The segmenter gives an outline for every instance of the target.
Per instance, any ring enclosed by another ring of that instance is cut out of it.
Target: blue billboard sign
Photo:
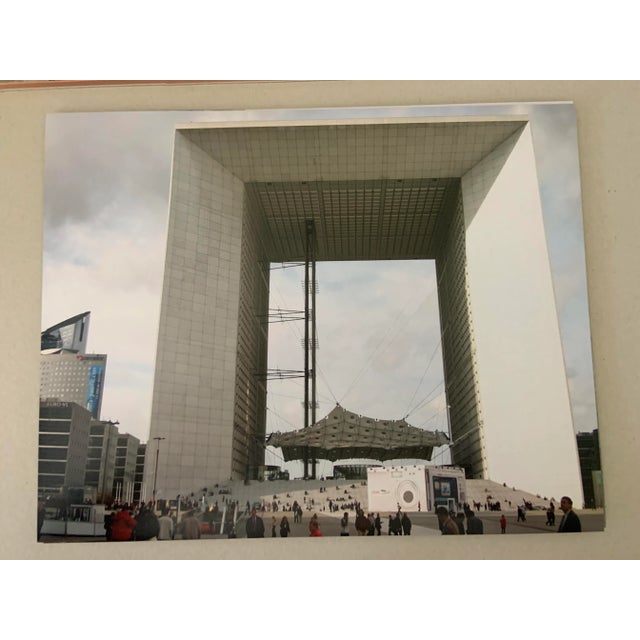
[[[99,418],[98,414],[99,410],[100,398],[104,373],[104,365],[91,365],[89,373],[89,382],[87,392],[86,408],[90,411],[93,417],[97,419]]]

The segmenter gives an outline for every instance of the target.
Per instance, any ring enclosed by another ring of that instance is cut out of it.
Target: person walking
[[[277,537],[276,530],[277,525],[277,521],[275,516],[273,516],[272,519],[272,537]]]
[[[114,517],[116,512],[111,511],[105,514],[104,518],[104,522],[105,534],[106,541],[112,541],[112,528]]]
[[[157,538],[159,540],[169,540],[173,539],[174,535],[174,525],[173,521],[168,512],[166,507],[162,510],[160,518],[158,518],[159,530]]]
[[[291,529],[290,528],[289,522],[287,517],[283,516],[280,523],[280,536],[283,537],[288,537]]]
[[[399,510],[393,519],[392,524],[392,531],[394,535],[402,535],[403,532],[402,527],[401,512]]]
[[[501,529],[501,533],[504,534],[506,533],[507,520],[503,512],[499,521]]]
[[[246,532],[247,538],[264,538],[264,523],[261,517],[257,515],[256,509],[253,508],[250,516],[246,523]]]
[[[551,506],[549,506],[546,511],[547,519],[545,525],[546,526],[554,526],[555,522],[555,515],[554,511]]]
[[[476,517],[474,512],[470,509],[467,513],[467,527],[466,531],[467,535],[483,534],[483,521]]]
[[[367,534],[369,527],[369,519],[365,516],[363,511],[360,508],[357,512],[357,516],[355,522],[355,527],[358,535],[362,536]]]
[[[318,516],[317,513],[314,513],[311,518],[309,522],[308,528],[310,533],[310,535],[315,528],[319,528]],[[318,525],[317,527],[315,526]]]
[[[341,519],[340,523],[341,527],[340,536],[349,536],[349,516],[348,512],[345,511],[343,516]]]
[[[404,535],[407,536],[411,534],[411,531],[412,525],[411,521],[406,513],[404,513],[401,519],[401,524],[403,532]]]
[[[318,517],[312,518],[309,525],[310,531],[310,537],[322,537],[323,535],[320,529],[319,524]]]

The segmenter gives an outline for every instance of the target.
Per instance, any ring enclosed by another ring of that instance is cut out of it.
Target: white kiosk
[[[439,506],[444,506],[451,511],[458,511],[466,501],[466,487],[464,470],[458,467],[440,467],[421,465],[402,465],[387,467],[367,467],[368,510],[386,512],[395,512],[400,509],[406,512],[433,511]]]

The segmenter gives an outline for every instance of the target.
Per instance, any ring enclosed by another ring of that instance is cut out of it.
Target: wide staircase
[[[263,516],[273,512],[273,504],[278,505],[277,513],[290,512],[295,501],[302,506],[305,515],[315,512],[326,516],[341,517],[344,511],[351,511],[358,502],[366,513],[368,508],[367,481],[340,479],[333,480],[252,481],[248,485],[241,481],[229,482],[213,491],[213,495],[205,497],[205,502],[212,505],[217,502],[220,509],[231,501],[238,503],[237,515],[241,520],[248,507],[257,507],[260,512],[265,507]],[[522,506],[526,500],[535,509],[545,510],[549,505],[549,497],[543,496],[488,480],[466,480],[467,503],[472,507],[476,504],[480,504],[480,511],[489,510],[491,504],[499,502],[501,511],[516,511],[518,505]],[[560,499],[553,497],[557,507]]]
[[[546,509],[550,503],[551,496],[544,496],[538,495],[519,489],[514,488],[489,480],[466,480],[467,501],[472,508],[474,503],[479,503],[482,505],[481,509],[483,511],[488,502],[493,503],[500,502],[500,506],[502,511],[516,510],[518,505],[522,506],[525,501],[531,504],[534,509]],[[559,497],[554,497],[554,502],[558,507],[559,503]]]

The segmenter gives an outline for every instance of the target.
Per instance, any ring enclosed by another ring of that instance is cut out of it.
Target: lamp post
[[[166,439],[165,437],[154,437],[153,439],[157,441],[156,459],[155,462],[154,479],[152,497],[152,501],[155,507],[156,499],[156,487],[158,467],[159,449],[160,445],[160,441]]]

